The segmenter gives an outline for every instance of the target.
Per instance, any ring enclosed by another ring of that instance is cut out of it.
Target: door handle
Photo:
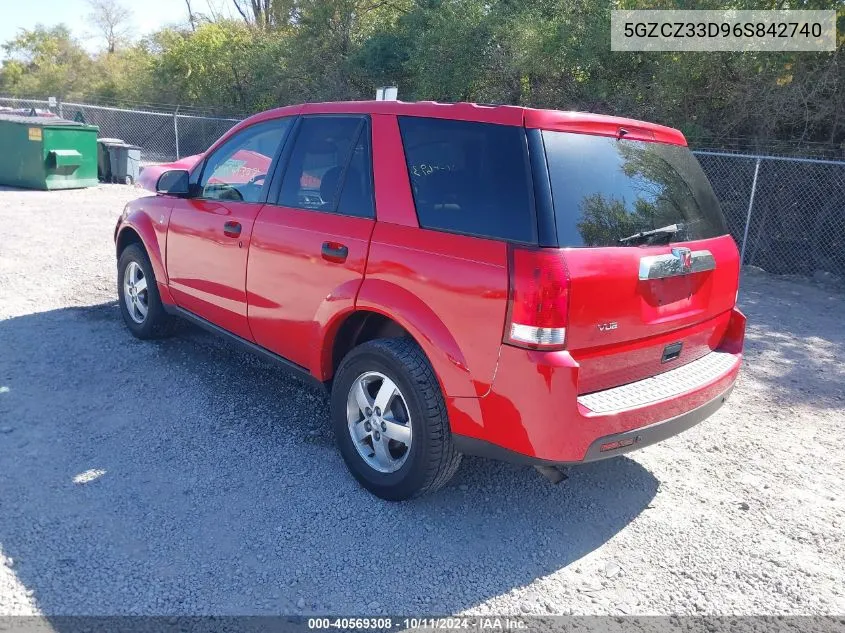
[[[224,224],[224,234],[228,237],[235,238],[240,236],[242,229],[242,227],[240,223],[233,221],[229,221]]]
[[[324,260],[336,263],[344,263],[348,256],[348,247],[338,242],[325,242],[322,244],[321,253]]]

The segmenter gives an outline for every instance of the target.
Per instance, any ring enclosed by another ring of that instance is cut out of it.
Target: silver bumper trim
[[[714,351],[701,358],[666,372],[638,381],[605,390],[579,396],[577,402],[595,413],[601,414],[638,407],[679,395],[710,383],[731,370],[740,362],[735,355],[725,352]]]

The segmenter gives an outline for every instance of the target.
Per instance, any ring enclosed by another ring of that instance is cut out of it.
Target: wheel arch
[[[379,338],[392,338],[407,337],[415,340],[408,330],[388,315],[372,310],[354,310],[345,314],[334,327],[334,336],[329,345],[325,346],[330,356],[324,360],[324,367],[329,367],[332,377],[343,358],[355,347],[365,342]]]
[[[381,280],[365,280],[358,294],[354,308],[338,315],[326,330],[321,349],[319,367],[322,380],[330,380],[343,356],[358,344],[374,338],[397,336],[406,336],[416,342],[426,355],[434,370],[445,396],[477,396],[465,358],[457,342],[442,321],[431,308],[418,297],[400,286]]]
[[[118,234],[116,242],[116,255],[118,259],[127,246],[133,244],[139,244],[145,251],[147,250],[139,233],[132,226],[124,226]]]
[[[151,263],[157,282],[166,286],[168,282],[164,261],[164,247],[159,241],[159,237],[149,217],[141,211],[134,211],[121,224],[116,237],[116,255],[118,259],[123,250],[132,243],[137,243],[144,249]]]

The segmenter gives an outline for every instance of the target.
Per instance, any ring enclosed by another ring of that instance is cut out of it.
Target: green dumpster
[[[0,185],[45,190],[81,188],[97,185],[97,127],[51,117],[37,117],[0,114]]]

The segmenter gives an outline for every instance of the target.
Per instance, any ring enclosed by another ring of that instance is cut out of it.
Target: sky
[[[87,17],[91,11],[86,0],[0,0],[0,44],[14,38],[19,29],[31,29],[39,23],[49,27],[62,23],[66,24],[80,41],[92,52],[99,50],[103,45],[102,38],[97,37],[95,29],[88,25]],[[123,0],[123,4],[132,10],[133,36],[138,38],[166,25],[188,22],[184,0]],[[194,1],[195,10],[205,11],[205,0]],[[221,6],[221,0],[212,0],[213,4]],[[4,54],[0,50],[0,58]]]

